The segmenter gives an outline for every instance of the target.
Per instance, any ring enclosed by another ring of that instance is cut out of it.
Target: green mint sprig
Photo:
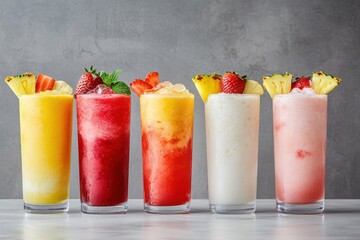
[[[111,88],[115,93],[120,94],[131,95],[131,92],[129,86],[125,83],[121,81],[118,80],[119,77],[121,73],[121,71],[122,70],[118,69],[109,74],[104,71],[100,71],[99,75],[102,79],[104,84]]]

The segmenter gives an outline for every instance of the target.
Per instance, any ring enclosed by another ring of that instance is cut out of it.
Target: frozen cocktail
[[[130,119],[131,101],[130,90],[126,84],[117,80],[121,71],[117,70],[110,74],[99,72],[91,68],[85,70],[78,83],[76,92],[78,137],[79,163],[81,210],[86,213],[123,213],[127,212],[128,190],[129,154],[130,132]]]
[[[215,213],[247,213],[254,212],[256,207],[257,176],[259,131],[260,103],[260,95],[264,93],[260,84],[252,80],[247,80],[245,76],[239,76],[237,73],[227,72],[222,76],[216,74],[206,75],[196,75],[193,80],[205,104],[206,138],[207,154],[208,188],[210,209]]]
[[[275,74],[270,77],[264,77],[264,86],[273,98],[273,118],[275,173],[275,177],[277,208],[278,212],[291,213],[320,213],[324,210],[325,187],[326,134],[327,132],[327,94],[337,86],[341,80],[321,72],[315,72],[312,77],[304,77],[298,78],[292,83],[292,74]]]
[[[21,75],[7,77],[5,80],[19,98],[20,118],[21,148],[24,210],[27,212],[36,213],[43,213],[64,212],[68,210],[70,167],[71,148],[72,114],[73,101],[72,88],[63,81],[58,81],[41,73],[37,77],[31,73],[26,73]]]
[[[136,80],[130,85],[133,91],[140,96],[140,105],[143,167],[144,197],[144,207],[146,212],[157,213],[185,213],[189,212],[190,207],[192,160],[192,146],[193,126],[194,104],[194,96],[181,84],[174,85],[169,82],[159,83],[158,74],[154,72],[149,74],[144,81],[140,80]]]

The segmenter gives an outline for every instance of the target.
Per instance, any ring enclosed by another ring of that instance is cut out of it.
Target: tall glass
[[[324,206],[325,184],[325,169],[326,147],[327,121],[327,95],[303,94],[287,94],[285,95],[276,95],[273,100],[274,151],[275,157],[275,172],[277,211],[287,213],[319,213],[323,212]]]
[[[245,213],[254,212],[256,207],[257,176],[258,154],[259,130],[260,100],[260,95],[244,94],[210,94],[205,105],[206,131],[207,154],[208,174],[208,186],[210,209],[215,213]]]
[[[35,213],[43,213],[64,212],[68,210],[70,168],[71,148],[72,117],[73,95],[59,95],[33,94],[31,95],[24,95],[19,98],[20,120],[21,144],[22,166],[23,192],[24,208],[26,212]]]
[[[100,94],[91,94],[77,95],[77,114],[80,181],[81,210],[86,213],[123,213],[127,212],[128,190],[129,154],[131,97],[127,95],[113,94]]]
[[[193,126],[194,104],[194,94],[174,95],[144,94],[140,98],[141,124],[142,130],[142,146],[143,168],[144,194],[144,207],[146,212],[157,213],[184,213],[189,212],[190,208],[191,184],[192,162],[192,146]]]

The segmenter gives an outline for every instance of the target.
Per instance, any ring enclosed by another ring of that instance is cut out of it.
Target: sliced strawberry
[[[240,77],[238,74],[230,72],[226,72],[223,76],[221,82],[221,92],[226,93],[243,93],[245,86],[245,75],[244,77]]]
[[[147,90],[149,90],[153,88],[150,84],[140,79],[135,79],[131,84],[130,82],[130,87],[132,91],[136,93],[136,95],[140,97],[140,95],[144,93]]]
[[[150,72],[145,78],[145,82],[149,84],[153,87],[155,87],[160,83],[159,78],[159,73],[157,72]]]
[[[54,86],[56,80],[48,76],[43,74],[39,74],[37,77],[35,89],[36,94],[37,93],[42,91],[51,90],[52,90]]]
[[[89,72],[84,72],[86,73],[82,74],[78,82],[76,90],[74,94],[75,96],[79,94],[84,94],[95,88],[98,85],[103,83],[101,77],[94,75],[93,74]]]
[[[291,89],[298,88],[301,90],[304,88],[311,88],[311,81],[310,77],[299,77],[301,78],[296,78],[296,81],[294,82],[292,82]]]

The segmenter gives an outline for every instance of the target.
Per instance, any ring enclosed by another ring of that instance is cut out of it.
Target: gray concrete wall
[[[323,70],[343,78],[343,84],[329,96],[326,192],[326,198],[360,198],[360,143],[359,139],[360,123],[359,97],[360,53],[360,1],[354,0],[301,0],[270,0],[264,1],[240,0],[176,0],[168,1],[158,0],[90,1],[2,0],[0,4],[0,78],[29,71],[36,73],[44,73],[59,79],[63,79],[75,87],[83,66],[93,65],[108,71],[118,68],[123,69],[122,79],[129,83],[135,78],[143,77],[150,71],[160,71],[161,79],[185,84],[196,95],[193,158],[193,198],[207,198],[204,110],[203,104],[191,80],[192,76],[199,73],[223,72],[227,70],[235,70],[260,81],[264,74],[288,71],[297,75],[308,75],[315,70]],[[18,109],[18,100],[1,79],[0,91],[0,198],[21,198],[21,170]],[[267,93],[261,97],[261,117],[258,186],[258,198],[274,198],[274,187],[273,145],[271,100]],[[131,198],[142,198],[142,182],[140,146],[139,101],[133,93],[132,101],[130,182],[129,191]],[[76,125],[74,121],[71,181],[71,198],[79,198]]]

